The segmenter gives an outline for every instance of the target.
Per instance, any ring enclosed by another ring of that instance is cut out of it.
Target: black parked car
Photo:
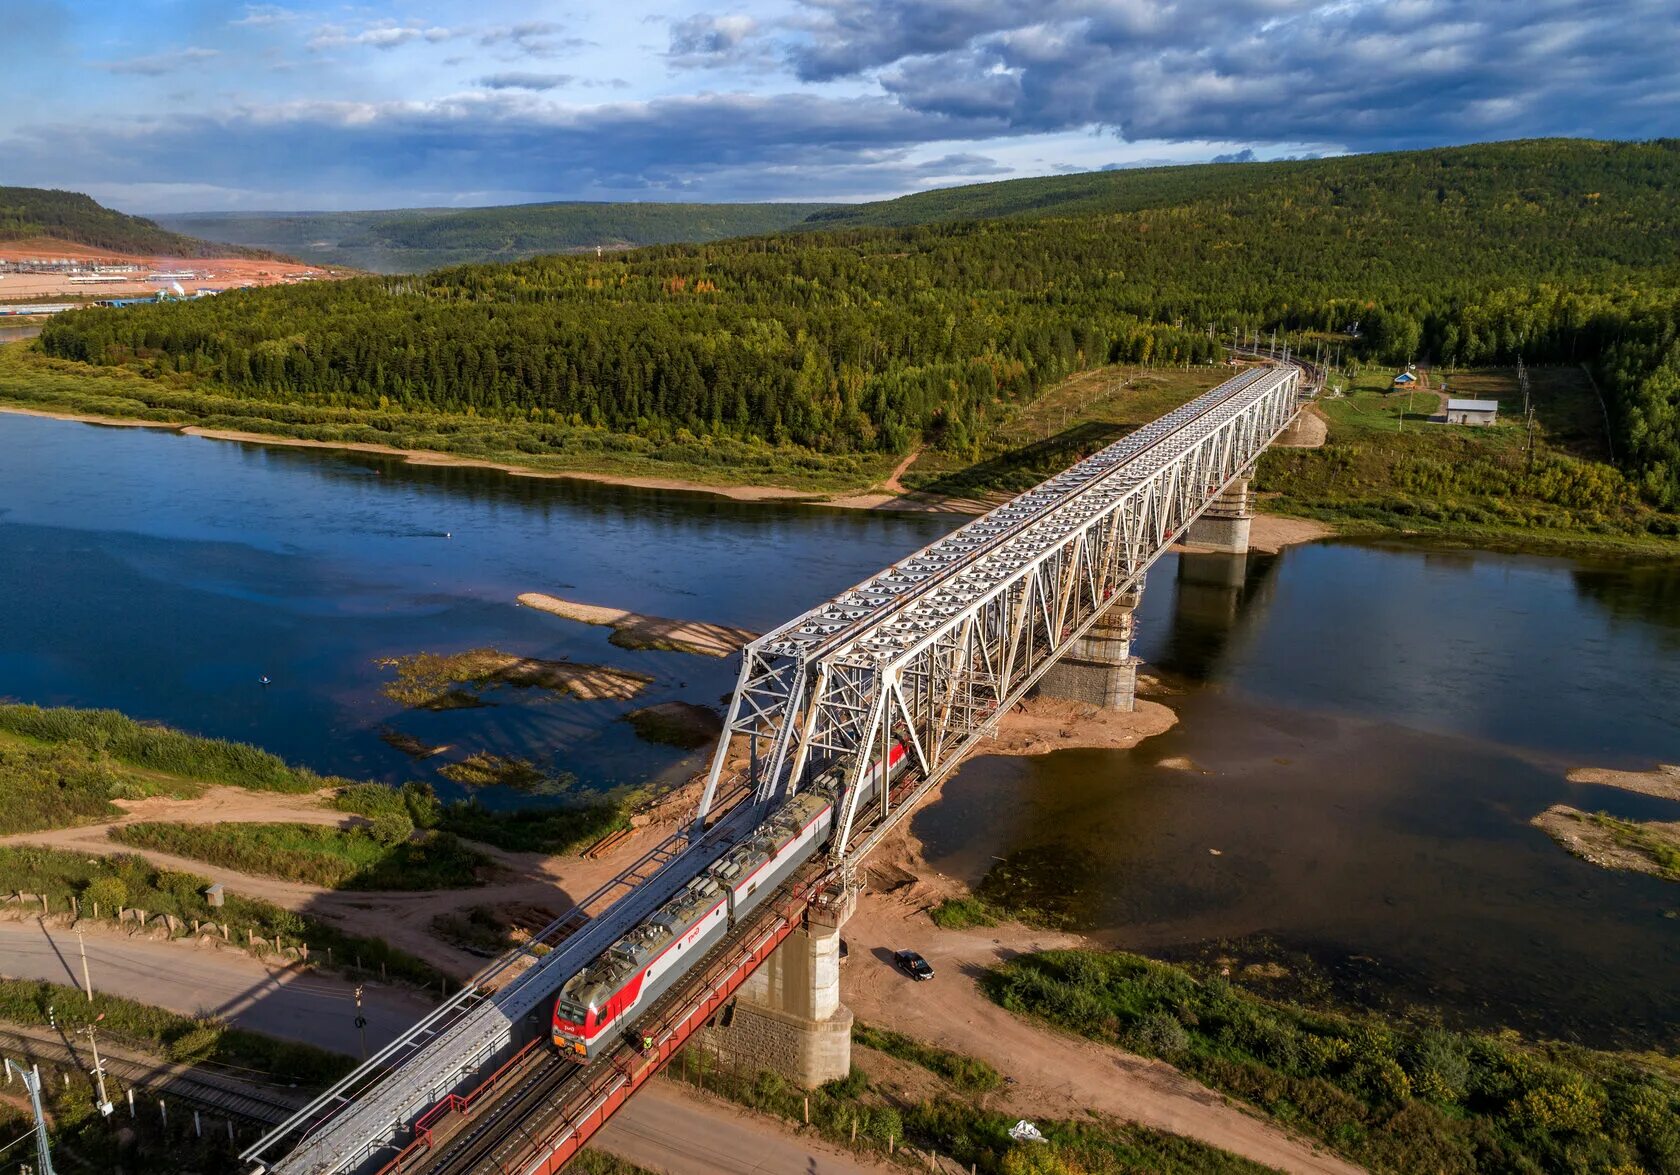
[[[934,971],[930,964],[917,952],[910,950],[900,950],[894,953],[894,960],[897,967],[910,977],[918,981],[931,980],[934,976]]]

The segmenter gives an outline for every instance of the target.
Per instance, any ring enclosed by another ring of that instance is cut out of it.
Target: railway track
[[[101,1060],[107,1076],[117,1078],[121,1085],[251,1123],[270,1127],[286,1120],[308,1101],[309,1095],[201,1065],[191,1066],[139,1054],[108,1042],[101,1045]],[[92,1075],[91,1053],[68,1044],[56,1031],[8,1027],[0,1029],[0,1050],[24,1058],[31,1063],[47,1064]]]

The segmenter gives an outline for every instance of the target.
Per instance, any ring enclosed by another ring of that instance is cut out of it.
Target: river
[[[1238,960],[1292,952],[1309,957],[1343,998],[1443,1008],[1466,1023],[1506,1025],[1603,1044],[1680,1044],[1680,885],[1650,877],[1604,871],[1567,855],[1527,821],[1556,801],[1639,819],[1680,819],[1680,804],[1565,780],[1572,765],[1647,767],[1680,757],[1680,571],[1507,555],[1331,543],[1240,561],[1196,555],[1162,563],[1145,595],[1135,651],[1160,672],[1182,721],[1173,731],[1127,752],[1069,750],[1034,759],[981,758],[971,762],[912,823],[936,869],[976,884],[989,874],[1001,894],[1049,909],[1112,944],[1160,954],[1266,935],[1273,951],[1235,950]]]
[[[975,759],[913,823],[937,868],[977,883],[995,868],[1107,942],[1166,954],[1259,934],[1317,961],[1348,998],[1424,1003],[1465,1019],[1603,1043],[1674,1043],[1680,1011],[1680,888],[1653,878],[1605,872],[1567,856],[1527,821],[1554,801],[1641,818],[1680,818],[1674,805],[1563,779],[1571,765],[1640,766],[1680,759],[1680,569],[1333,542],[1240,561],[1168,557],[1150,575],[1136,648],[1165,683],[1180,726],[1130,752],[1065,751],[1035,759]],[[733,685],[732,664],[678,653],[620,650],[598,629],[513,606],[519,592],[538,591],[660,615],[765,628],[853,583],[953,526],[952,518],[816,509],[397,462],[365,455],[210,441],[166,432],[0,415],[0,695],[47,704],[108,706],[198,732],[250,741],[323,771],[390,781],[421,777],[456,795],[434,765],[477,749],[526,756],[595,790],[682,777],[698,756],[641,742],[621,717],[632,707],[672,698],[716,706]],[[380,656],[481,647],[644,670],[656,679],[636,702],[587,702],[501,689],[486,709],[409,712],[382,695]],[[455,749],[417,764],[381,737],[392,730]],[[492,804],[529,802],[492,789]]]

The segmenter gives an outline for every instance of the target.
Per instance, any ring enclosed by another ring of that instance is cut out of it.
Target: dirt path
[[[893,1029],[985,1060],[1017,1082],[1004,1093],[1001,1108],[1024,1117],[1077,1118],[1092,1110],[1199,1140],[1285,1171],[1351,1175],[1357,1167],[1278,1127],[1167,1065],[1051,1030],[1005,1012],[982,993],[976,979],[985,969],[1019,952],[1083,945],[1077,936],[1007,926],[969,931],[941,931],[922,913],[931,895],[914,886],[907,892],[866,895],[845,930],[851,960],[843,977],[843,997],[860,1022]],[[931,983],[913,983],[891,966],[891,952],[909,945],[922,952],[938,973]]]
[[[902,483],[901,478],[921,455],[922,448],[918,445],[896,466],[883,484],[883,490],[895,495],[902,495],[908,492]]]
[[[271,794],[218,787],[191,801],[156,798],[122,803],[126,813],[115,820],[65,829],[15,834],[0,838],[0,844],[30,844],[97,855],[137,854],[161,869],[208,876],[225,884],[230,891],[333,923],[348,932],[380,938],[460,978],[482,969],[487,959],[438,940],[430,926],[435,916],[479,905],[564,910],[614,876],[648,846],[648,829],[639,829],[601,859],[513,852],[475,844],[499,866],[505,878],[476,888],[433,891],[348,891],[240,872],[182,856],[124,845],[108,839],[109,828],[144,820],[208,823],[283,821],[346,826],[356,818],[320,806],[319,797]],[[657,815],[651,827],[664,828],[670,821]]]

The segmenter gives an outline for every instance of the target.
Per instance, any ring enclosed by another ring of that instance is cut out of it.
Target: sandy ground
[[[1570,770],[1566,777],[1571,783],[1601,785],[1666,799],[1680,800],[1680,765],[1663,764],[1648,772],[1641,772],[1585,767]]]
[[[0,273],[0,301],[9,302],[45,297],[71,297],[88,300],[153,294],[169,284],[143,281],[147,272],[191,270],[200,276],[179,281],[188,293],[201,289],[221,290],[331,278],[334,274],[323,267],[292,262],[238,258],[186,258],[119,253],[44,237],[27,240],[0,242],[0,261],[52,260],[67,259],[102,265],[132,265],[142,271],[131,280],[90,285],[70,282],[68,273]]]
[[[1177,723],[1177,715],[1164,704],[1140,698],[1133,713],[1106,710],[1093,705],[1040,696],[1026,699],[1002,718],[995,742],[984,744],[978,753],[1027,756],[1074,748],[1105,749],[1129,749],[1146,738],[1165,732]]]
[[[1330,526],[1313,520],[1266,514],[1256,514],[1252,521],[1250,531],[1250,552],[1274,554],[1286,547],[1308,543],[1333,536],[1336,532]]]
[[[1552,806],[1532,819],[1529,823],[1545,832],[1558,844],[1573,855],[1599,867],[1665,877],[1670,875],[1646,853],[1620,842],[1611,831],[1592,821],[1588,813],[1561,803]],[[1680,822],[1654,822],[1635,822],[1641,831],[1680,848]]]
[[[518,597],[518,604],[587,624],[609,627],[623,636],[630,648],[639,644],[656,648],[676,647],[681,651],[716,657],[730,657],[759,635],[744,629],[702,622],[683,621],[647,616],[624,610],[569,601],[539,592],[526,592]]]

